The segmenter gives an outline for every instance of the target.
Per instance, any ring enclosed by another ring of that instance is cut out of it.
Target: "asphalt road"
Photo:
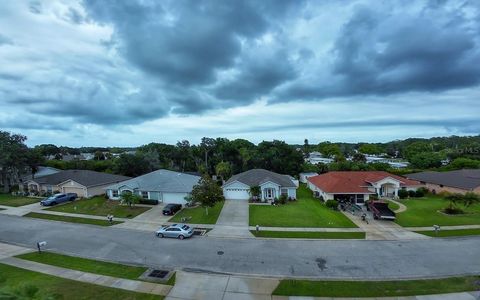
[[[48,242],[47,249],[68,254],[134,264],[144,264],[149,266],[226,273],[295,277],[384,279],[446,276],[470,274],[480,274],[480,237],[402,241],[349,241],[309,240],[220,239],[205,237],[194,237],[188,240],[160,239],[155,237],[153,233],[122,229],[107,228],[94,226],[47,221],[13,216],[0,215],[0,241],[34,248],[37,241],[44,240]]]

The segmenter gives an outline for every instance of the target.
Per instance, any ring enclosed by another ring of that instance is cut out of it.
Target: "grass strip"
[[[417,233],[433,237],[446,237],[465,236],[480,235],[480,229],[459,229],[457,230],[440,230],[437,234],[433,231],[414,231]]]
[[[23,216],[26,217],[35,218],[56,221],[61,221],[65,222],[74,223],[88,224],[102,226],[109,226],[122,223],[124,222],[119,221],[114,221],[110,223],[106,220],[92,219],[88,218],[76,217],[56,215],[51,214],[39,213],[32,212],[25,215]]]
[[[43,252],[40,254],[36,251],[31,253],[23,254],[16,256],[18,258],[55,266],[65,268],[86,272],[109,276],[115,277],[135,280],[148,269],[145,267],[132,266],[121,264],[101,261],[54,253],[50,252]]]
[[[311,232],[289,231],[262,231],[256,232],[255,230],[251,230],[252,234],[257,237],[274,238],[288,238],[311,239],[365,239],[365,232]]]
[[[99,299],[132,300],[160,300],[165,298],[157,295],[140,293],[96,285],[57,277],[27,270],[7,265],[0,264],[0,299],[61,299],[76,300]]]
[[[474,291],[480,289],[480,276],[466,276],[464,277],[454,277],[442,279],[408,280],[384,281],[319,281],[297,280],[282,280],[273,293],[273,295],[294,296],[334,297],[391,297],[421,295],[451,293],[469,291]]]

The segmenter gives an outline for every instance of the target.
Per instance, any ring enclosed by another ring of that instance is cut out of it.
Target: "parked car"
[[[162,212],[163,212],[164,215],[173,215],[178,211],[182,209],[182,205],[180,204],[175,204],[172,203],[168,204],[164,207]]]
[[[165,237],[169,237],[181,239],[188,238],[192,236],[193,234],[193,228],[187,225],[183,224],[174,224],[166,227],[162,227],[156,231],[156,236],[161,238]]]
[[[41,205],[44,206],[51,206],[59,204],[65,202],[69,201],[73,201],[77,198],[77,194],[75,193],[59,193],[61,194],[56,194],[45,199],[40,202]]]

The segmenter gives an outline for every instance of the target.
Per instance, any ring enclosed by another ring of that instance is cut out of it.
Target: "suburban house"
[[[56,173],[35,178],[25,181],[24,186],[31,192],[39,192],[54,193],[58,192],[65,193],[76,193],[80,197],[86,198],[98,195],[104,194],[104,188],[114,183],[120,182],[130,178],[130,177],[86,170],[65,170]]]
[[[442,192],[459,193],[464,194],[468,192],[474,192],[480,195],[480,169],[463,169],[459,170],[444,172],[429,171],[405,175],[407,178],[419,181],[427,187],[431,192]]]
[[[319,175],[317,174],[319,173],[311,172],[304,172],[299,174],[299,181],[302,183],[307,183],[307,179],[310,177]]]
[[[247,200],[251,198],[250,191],[250,187],[259,186],[261,191],[261,200],[273,200],[283,194],[291,198],[296,198],[296,190],[298,187],[298,181],[288,175],[284,175],[261,169],[254,169],[234,175],[222,186],[223,192],[225,198],[231,200]]]
[[[201,178],[201,177],[184,173],[161,169],[106,187],[107,194],[110,199],[118,199],[122,193],[135,193],[142,196],[145,199],[157,200],[164,203],[170,203],[185,204],[186,202],[185,197],[190,194],[194,186],[198,184]]]
[[[324,201],[329,200],[343,200],[362,205],[365,201],[369,200],[370,195],[375,195],[382,197],[397,198],[399,189],[415,190],[423,185],[420,182],[398,176],[382,171],[335,171],[307,178],[309,189],[313,191],[317,197],[322,197]]]

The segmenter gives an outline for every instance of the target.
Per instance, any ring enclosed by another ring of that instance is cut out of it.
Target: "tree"
[[[201,139],[200,148],[203,150],[205,157],[204,161],[207,172],[208,172],[209,168],[208,161],[208,156],[209,152],[213,150],[216,144],[216,143],[215,139],[206,137],[204,137]]]
[[[128,154],[121,154],[120,157],[115,160],[114,169],[115,173],[125,175],[125,176],[136,177],[144,174],[150,172],[149,164],[144,158],[142,154],[134,154],[136,155]]]
[[[230,163],[222,161],[223,162],[218,163],[215,168],[216,174],[222,178],[222,180],[226,180],[231,176],[231,172],[232,172]]]
[[[361,153],[365,154],[376,155],[382,153],[382,149],[378,146],[375,144],[361,144],[358,150]]]
[[[216,184],[209,176],[203,176],[198,184],[193,187],[191,194],[193,201],[200,203],[203,208],[204,206],[206,215],[208,215],[208,208],[214,206],[218,202],[224,200],[222,188]]]
[[[259,198],[261,194],[261,190],[260,186],[253,186],[251,187],[250,188],[249,193],[251,197],[257,199]]]
[[[20,177],[21,172],[27,165],[28,147],[24,143],[27,139],[25,136],[17,134],[13,134],[4,131],[0,131],[0,185],[3,185],[4,192],[8,192],[11,185],[15,184],[16,180]]]
[[[480,197],[476,194],[472,192],[468,192],[464,195],[463,196],[463,203],[465,207],[469,207],[470,205],[475,204],[480,202]]]
[[[364,154],[362,154],[363,152],[361,153],[355,153],[352,158],[352,161],[357,162],[367,163],[366,162],[366,158]]]
[[[455,159],[448,165],[448,169],[454,170],[463,169],[475,169],[480,168],[480,161],[467,158],[460,157]]]
[[[320,151],[324,156],[329,157],[334,157],[342,154],[341,150],[338,144],[333,144],[329,142],[323,142],[318,145],[319,152]]]
[[[94,155],[94,159],[98,161],[101,160],[105,160],[105,157],[102,151],[96,150],[98,151],[95,151]]]
[[[412,156],[409,160],[412,165],[417,168],[423,169],[434,168],[440,167],[442,164],[442,158],[438,153],[430,152],[422,152],[424,153],[419,153]]]
[[[122,204],[125,204],[131,207],[138,203],[142,200],[142,197],[139,195],[134,193],[128,192],[123,192],[120,196],[120,200]]]

